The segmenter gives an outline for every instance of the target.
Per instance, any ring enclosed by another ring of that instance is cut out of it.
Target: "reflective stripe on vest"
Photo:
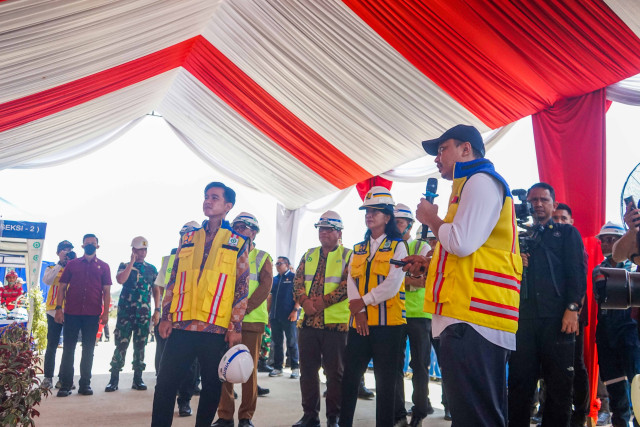
[[[328,253],[326,262],[325,273],[325,279],[323,287],[323,294],[326,295],[332,292],[339,287],[344,269],[346,267],[351,251],[340,245],[337,249]],[[308,250],[305,256],[305,269],[304,273],[305,283],[305,292],[308,297],[310,289],[317,270],[321,253],[321,246]],[[325,324],[345,323],[349,322],[349,316],[348,299],[327,307],[324,310],[324,320]]]
[[[520,256],[515,221],[513,200],[507,185],[495,171],[492,164],[486,158],[455,165],[453,186],[447,214],[444,219],[444,223],[451,223],[456,215],[464,185],[474,173],[487,173],[501,183],[505,195],[497,224],[484,244],[470,256],[460,257],[446,251],[439,242],[436,246],[427,279],[424,308],[425,311],[446,316],[499,330],[515,333],[518,327],[520,282],[522,271],[522,261]]]
[[[389,261],[393,256],[398,243],[406,244],[401,240],[389,240],[385,238],[376,252],[372,260],[368,261],[370,250],[369,241],[363,242],[355,246],[351,264],[351,274],[358,288],[359,294],[363,296],[384,281],[389,273],[390,267]],[[367,321],[369,326],[388,325],[397,325],[406,324],[405,301],[405,288],[403,280],[398,293],[391,298],[376,305],[367,305]],[[351,317],[349,325],[353,326],[353,317]]]
[[[237,257],[245,242],[243,237],[233,232],[228,222],[224,221],[213,240],[209,255],[201,272],[201,266],[204,255],[204,248],[206,237],[205,229],[199,229],[185,234],[182,238],[181,248],[177,254],[178,260],[178,269],[173,290],[173,296],[170,310],[174,321],[198,320],[216,325],[228,329],[231,317],[231,312],[235,290]]]
[[[46,311],[54,310],[57,305],[57,298],[60,287],[59,286],[59,280],[65,268],[61,268],[57,274],[52,285],[50,287],[48,291],[46,302]],[[55,268],[52,266],[48,268]],[[64,306],[64,300],[63,302],[63,308]]]
[[[272,259],[268,253],[254,248],[249,254],[249,266],[250,270],[249,279],[249,287],[248,298],[252,295],[259,286],[259,274],[267,260],[271,261]],[[267,301],[266,300],[244,317],[243,322],[252,323],[268,323],[268,318]]]

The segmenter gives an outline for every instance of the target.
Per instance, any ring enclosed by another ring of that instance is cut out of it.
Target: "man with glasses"
[[[299,326],[299,344],[301,368],[300,384],[304,416],[292,426],[297,427],[312,427],[319,426],[320,388],[319,370],[322,366],[327,379],[326,407],[327,426],[337,426],[340,410],[342,377],[344,369],[344,351],[347,341],[349,314],[346,285],[347,263],[352,251],[343,247],[341,243],[343,224],[340,215],[333,211],[326,211],[315,225],[321,246],[309,249],[302,258],[297,270],[294,281],[294,300],[303,307],[302,321]]]
[[[291,365],[291,378],[296,380],[299,376],[298,347],[297,342],[296,323],[300,306],[294,301],[293,294],[293,283],[295,275],[290,269],[290,262],[287,257],[279,256],[275,265],[278,274],[274,279],[270,296],[269,319],[271,327],[272,337],[272,349],[274,356],[274,368],[269,374],[270,377],[282,376],[283,363],[284,359],[283,342],[284,336],[286,335],[287,350]]]
[[[242,342],[249,350],[254,362],[254,368],[253,373],[246,382],[242,384],[242,400],[238,411],[239,427],[252,426],[252,419],[255,412],[258,394],[257,377],[257,366],[262,334],[265,326],[268,321],[267,300],[272,284],[272,258],[267,252],[257,249],[255,245],[255,239],[260,230],[257,218],[253,214],[242,212],[232,221],[232,227],[235,232],[249,238],[249,288],[246,313],[242,323]],[[218,409],[218,419],[212,426],[219,427],[233,427],[234,401],[233,383],[225,382],[222,387],[221,397]]]

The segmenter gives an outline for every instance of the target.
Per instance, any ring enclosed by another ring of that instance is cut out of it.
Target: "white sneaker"
[[[53,387],[52,378],[48,377],[45,377],[41,383],[41,388],[50,389]]]
[[[276,369],[274,369],[268,374],[270,378],[271,377],[281,376],[283,375],[282,370]]]
[[[292,379],[298,379],[300,376],[300,372],[298,368],[294,368],[296,369],[292,369],[292,371],[290,377]]]

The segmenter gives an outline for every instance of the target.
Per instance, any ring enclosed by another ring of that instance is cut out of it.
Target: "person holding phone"
[[[626,212],[624,216],[624,220],[629,230],[613,245],[612,259],[616,262],[623,262],[627,259],[636,265],[640,265],[640,236],[638,232],[640,225],[640,211],[637,207],[633,195],[624,199],[626,206]]]
[[[150,327],[150,321],[153,317],[154,325],[158,323],[160,315],[160,300],[153,291],[154,283],[158,274],[157,268],[145,261],[148,247],[148,240],[141,236],[137,236],[132,241],[131,245],[132,249],[130,263],[120,263],[116,279],[123,287],[118,304],[117,320],[114,332],[114,340],[115,348],[111,364],[111,379],[104,391],[111,392],[118,390],[119,372],[123,369],[127,349],[133,335],[133,363],[134,375],[132,388],[136,390],[146,390],[147,386],[142,379],[142,373],[146,366],[144,362],[144,351],[147,343]],[[155,309],[152,316],[151,305],[152,292],[155,300]]]

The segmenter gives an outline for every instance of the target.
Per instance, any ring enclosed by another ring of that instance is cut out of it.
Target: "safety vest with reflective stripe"
[[[59,290],[59,280],[65,268],[61,268],[57,274],[52,285],[50,287],[48,291],[46,302],[46,311],[54,310],[57,305],[57,297]],[[47,268],[53,268],[56,266],[51,266]],[[64,300],[63,305],[64,307]]]
[[[402,239],[389,240],[385,238],[370,262],[368,260],[370,249],[370,241],[361,242],[354,247],[354,252],[351,263],[351,274],[358,288],[360,295],[363,296],[383,282],[389,273],[391,260],[399,243],[406,244]],[[397,325],[406,324],[405,301],[405,288],[403,280],[398,293],[391,298],[376,305],[367,305],[367,324],[371,326],[386,325]],[[353,315],[350,320],[350,324],[353,328]]]
[[[204,250],[206,235],[205,229],[201,228],[185,234],[182,238],[181,247],[177,254],[178,262],[178,270],[176,274],[172,301],[170,309],[173,321],[199,320],[225,328],[229,326],[235,290],[237,258],[243,249],[245,238],[233,232],[228,223],[224,220],[212,243],[209,255],[201,273],[200,268],[204,255]]]
[[[326,262],[324,288],[324,295],[331,293],[340,285],[342,275],[352,251],[340,245],[337,249],[328,253]],[[349,320],[349,314],[348,299],[327,307],[324,310],[324,320],[325,324],[347,323]],[[305,292],[308,297],[312,283],[317,270],[320,257],[321,246],[308,250],[305,256]]]
[[[423,311],[425,288],[419,288],[407,287],[405,291],[406,317],[409,318],[431,318],[432,315]],[[417,240],[413,240],[408,243],[408,255],[415,255],[419,254],[423,246],[427,244],[425,241]]]
[[[259,286],[259,274],[267,260],[272,261],[271,256],[267,253],[256,248],[254,248],[249,254],[249,265],[250,269],[248,298],[252,295]],[[257,307],[244,317],[243,322],[254,323],[268,323],[267,301],[265,300],[261,305]]]
[[[519,297],[522,268],[514,211],[513,199],[507,184],[495,170],[492,163],[485,159],[478,159],[470,162],[456,163],[454,170],[454,177],[448,212],[444,219],[444,223],[451,223],[455,217],[464,185],[471,176],[477,173],[486,173],[498,180],[503,187],[505,196],[497,223],[486,242],[475,252],[465,257],[459,257],[444,250],[440,243],[436,245],[427,277],[424,308],[426,312],[433,313],[508,332],[516,332],[519,318]]]

